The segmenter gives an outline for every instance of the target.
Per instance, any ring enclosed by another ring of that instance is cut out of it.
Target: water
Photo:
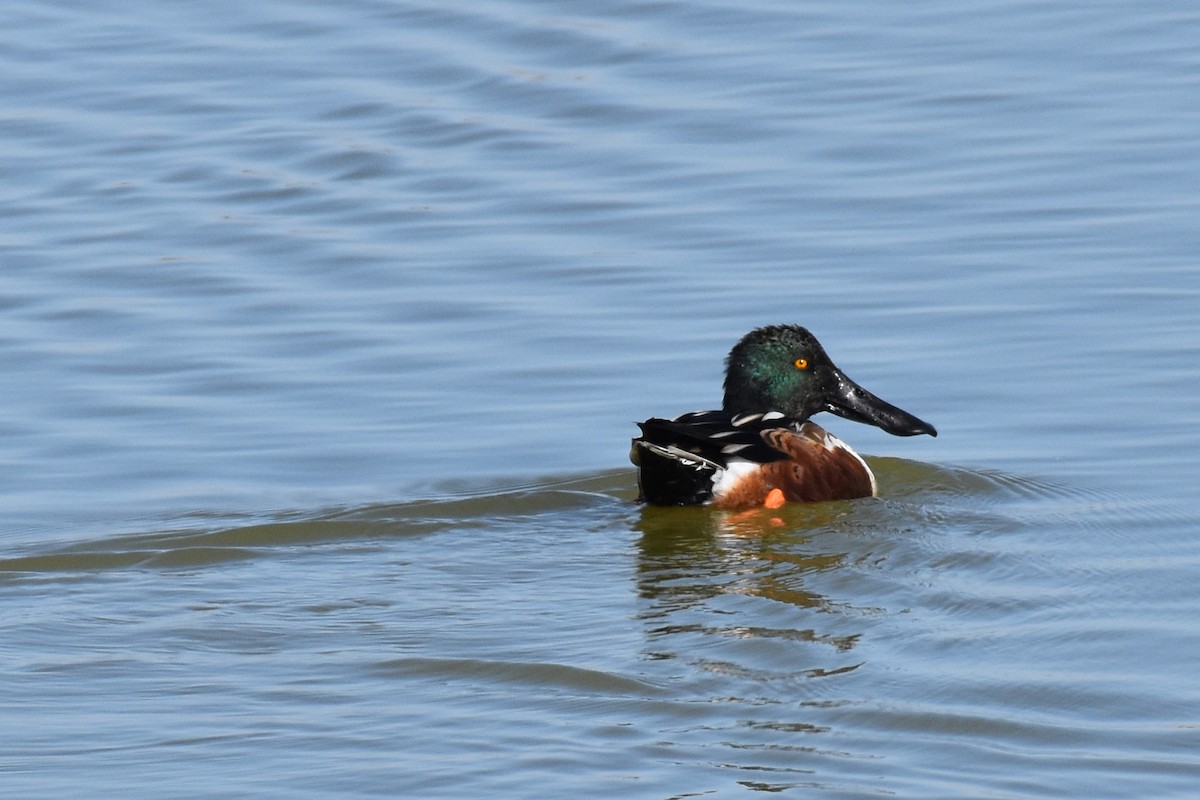
[[[1200,784],[1197,502],[1200,202],[1200,15],[1188,4],[788,4],[764,3],[484,3],[164,4],[15,2],[0,33],[0,342],[0,597],[0,785],[13,797],[396,797],[733,796],[972,798],[1192,798]],[[879,499],[740,514],[638,507],[627,449],[635,420],[716,405],[725,351],[747,329],[779,321],[808,325],[851,378],[938,427],[939,438],[899,439],[836,418],[822,421],[868,456],[880,480]]]

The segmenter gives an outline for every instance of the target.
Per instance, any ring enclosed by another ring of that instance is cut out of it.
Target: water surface
[[[1193,797],[1200,778],[1196,520],[1200,173],[1200,15],[1187,3],[857,5],[497,2],[465,6],[380,2],[133,7],[123,3],[14,3],[0,38],[0,249],[0,509],[0,774],[13,796],[728,797],[758,791],[802,797],[1022,798]],[[939,438],[900,439],[838,419],[822,421],[870,458],[880,498],[739,514],[638,507],[627,449],[635,420],[718,404],[723,354],[745,330],[777,321],[808,325],[852,378],[938,427]]]

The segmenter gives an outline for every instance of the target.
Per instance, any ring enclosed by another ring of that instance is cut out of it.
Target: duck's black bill
[[[836,384],[827,402],[825,410],[851,420],[876,426],[891,434],[899,436],[911,436],[925,434],[936,437],[938,433],[933,426],[885,401],[859,386],[839,371],[835,376]]]

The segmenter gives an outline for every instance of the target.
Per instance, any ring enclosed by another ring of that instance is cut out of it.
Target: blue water
[[[16,1],[0,37],[0,573],[0,786],[13,797],[395,797],[738,796],[755,790],[800,797],[1023,798],[1193,798],[1200,783],[1197,452],[1200,448],[1200,104],[1200,10],[1185,2],[896,4],[482,2],[460,8],[406,2],[142,4]],[[627,450],[637,420],[718,405],[724,353],[749,328],[782,321],[807,325],[852,379],[939,428],[939,438],[900,439],[839,419],[819,420],[870,458],[881,498],[744,515],[639,508]]]

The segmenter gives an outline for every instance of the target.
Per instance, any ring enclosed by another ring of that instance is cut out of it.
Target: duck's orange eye
[[[808,368],[809,364],[808,360],[805,358],[797,358],[794,362],[795,367],[800,370],[804,370]]]

